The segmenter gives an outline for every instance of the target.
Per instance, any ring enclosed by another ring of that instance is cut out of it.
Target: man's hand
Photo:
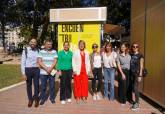
[[[47,70],[46,70],[48,74],[52,74],[51,73],[53,69],[51,68],[47,68]]]
[[[25,75],[26,74],[22,75],[23,80],[26,81],[27,80],[27,76]]]

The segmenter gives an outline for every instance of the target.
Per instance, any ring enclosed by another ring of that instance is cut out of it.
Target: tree
[[[0,7],[1,11],[0,9],[0,18],[1,16],[0,21],[0,25],[2,37],[2,43],[4,48],[4,52],[6,50],[5,37],[5,27],[8,25],[12,28],[16,26],[16,23],[20,22],[19,21],[18,16],[19,18],[19,14],[16,12],[17,6],[15,0],[1,0],[0,3],[1,4]]]
[[[52,8],[61,8],[82,7],[92,7],[103,6],[107,6],[108,9],[107,14],[107,21],[108,23],[124,25],[125,26],[129,29],[130,27],[130,0],[1,0],[0,3],[0,10],[0,16],[1,16],[0,20],[3,39],[3,45],[5,48],[5,38],[4,33],[6,24],[12,26],[10,27],[21,26],[21,33],[20,35],[24,37],[28,42],[29,37],[34,36],[38,37],[39,44],[41,45],[46,37],[52,37],[52,38],[54,42],[56,41],[55,36],[55,31],[52,30],[52,28],[57,29],[57,24],[53,24],[49,23],[49,9]],[[41,30],[41,34],[37,34],[40,32]]]
[[[131,0],[99,0],[98,2],[98,6],[107,6],[107,23],[116,24],[120,25],[125,26],[126,30],[126,33],[127,31],[129,35],[130,29],[130,21],[131,5]]]
[[[36,36],[38,39],[39,45],[42,45],[44,40],[46,37],[50,37],[51,29],[48,29],[52,26],[51,25],[49,22],[49,9],[55,7],[55,0],[29,0],[23,1],[19,1],[20,6],[19,8],[21,12],[21,15],[22,25],[24,29],[24,30],[28,31],[30,26],[31,30],[31,35],[29,36]],[[25,33],[20,34],[22,35],[26,35],[26,31]],[[38,35],[39,31],[41,32],[40,35]]]

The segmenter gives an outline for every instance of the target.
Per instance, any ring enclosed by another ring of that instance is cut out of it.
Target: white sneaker
[[[63,99],[61,102],[62,105],[66,104],[66,103]]]
[[[132,111],[136,111],[136,110],[140,109],[139,104],[140,103],[136,103],[132,105],[131,109]]]
[[[72,102],[71,99],[67,99],[67,102],[70,103]]]
[[[96,95],[93,95],[93,100],[97,100]]]
[[[101,100],[101,98],[97,93],[96,98],[97,100]]]

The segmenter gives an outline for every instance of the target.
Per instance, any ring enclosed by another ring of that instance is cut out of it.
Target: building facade
[[[140,44],[141,48],[141,52],[144,54],[145,58],[145,66],[148,70],[148,76],[144,78],[143,82],[141,86],[141,92],[146,96],[156,102],[160,105],[164,107],[165,107],[165,92],[164,85],[165,75],[164,77],[165,71],[165,67],[164,63],[165,55],[165,44],[164,46],[165,38],[165,17],[164,13],[165,9],[165,0],[132,0],[131,13],[131,42],[137,42]]]
[[[19,27],[11,28],[8,26],[4,27],[6,28],[5,33],[5,40],[6,46],[5,44],[6,48],[7,48],[12,45],[13,46],[16,48],[17,48],[19,43],[23,41],[25,39],[22,37],[20,37],[19,33],[20,35],[20,28]],[[3,47],[2,42],[2,33],[0,30],[0,49],[4,49],[1,47]]]
[[[19,46],[17,45],[25,39],[22,37],[20,37],[19,33],[20,35],[20,28],[19,27],[15,27],[17,28],[9,29],[6,31],[5,32],[6,41],[7,45],[14,44],[16,48],[17,47]],[[7,27],[6,26],[6,28],[7,28]]]

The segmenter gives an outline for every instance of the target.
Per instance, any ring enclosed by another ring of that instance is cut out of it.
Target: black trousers
[[[132,84],[132,82],[133,84],[132,79],[133,81],[132,76],[130,72],[129,81],[127,93],[127,101],[129,101],[131,103],[133,101],[132,96],[133,87]]]
[[[72,70],[62,70],[61,73],[62,71],[62,75],[60,77],[60,100],[63,100],[70,99],[72,94],[71,84],[72,76]]]
[[[118,92],[119,96],[119,99],[120,103],[126,103],[126,102],[128,98],[128,90],[129,82],[130,78],[129,80],[130,76],[130,71],[125,69],[122,69],[124,74],[126,75],[126,80],[124,80],[123,81],[122,76],[120,73],[118,78],[119,86]]]
[[[94,78],[92,80],[92,91],[95,93],[100,91],[101,90],[102,78],[102,68],[94,68],[93,71]],[[96,89],[96,82],[98,79],[98,84]]]
[[[27,92],[28,98],[29,100],[33,100],[32,89],[32,81],[33,79],[34,89],[34,99],[38,99],[39,89],[39,76],[40,72],[39,68],[35,67],[30,67],[32,68],[25,68],[25,74],[27,77],[26,83],[27,87]]]
[[[134,73],[131,73],[132,83],[132,90],[135,94],[135,103],[139,103],[139,96],[140,98],[139,89],[139,85],[140,83],[138,81],[138,76],[133,74]]]

